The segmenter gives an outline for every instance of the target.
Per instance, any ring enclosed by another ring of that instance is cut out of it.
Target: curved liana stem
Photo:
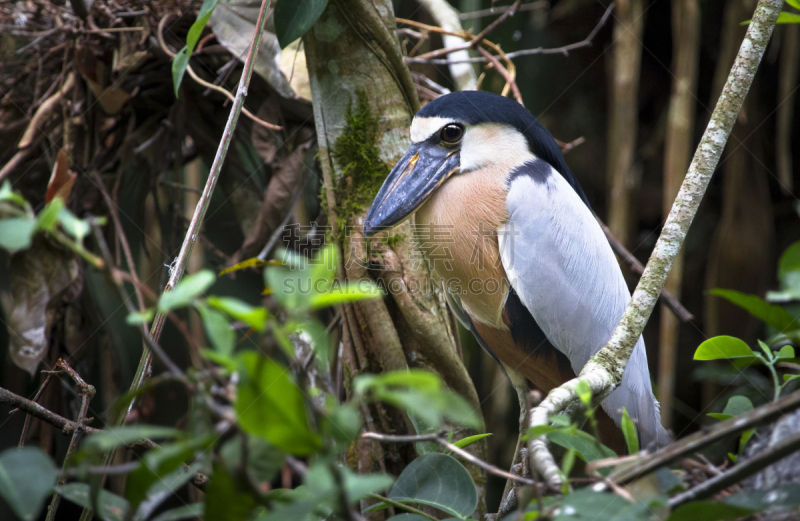
[[[540,405],[530,410],[530,427],[548,424],[548,416],[562,411],[578,399],[576,388],[579,379],[588,383],[596,399],[602,399],[619,385],[625,367],[658,299],[674,260],[684,240],[719,160],[769,41],[782,5],[783,0],[759,0],[752,20],[722,92],[694,156],[686,176],[642,276],[624,314],[607,345],[590,359],[578,377],[553,390]],[[530,463],[552,487],[561,487],[562,481],[559,469],[542,436],[529,440]]]

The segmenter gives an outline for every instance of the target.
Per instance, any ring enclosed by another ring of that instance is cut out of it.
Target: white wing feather
[[[630,299],[630,295],[615,257],[601,229],[591,212],[564,178],[552,168],[544,180],[521,174],[510,182],[507,206],[510,221],[499,232],[501,259],[513,287],[550,342],[568,357],[577,375],[591,356],[604,346],[610,338]],[[660,421],[659,405],[652,392],[644,343],[641,337],[624,372],[621,385],[601,404],[619,426],[623,406],[637,423],[643,448],[654,442],[658,447],[668,443],[669,438]]]

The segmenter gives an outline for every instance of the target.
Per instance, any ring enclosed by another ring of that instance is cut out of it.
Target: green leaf
[[[695,501],[681,506],[674,510],[667,519],[667,521],[720,521],[739,518],[754,513],[756,510],[734,505],[709,501]]]
[[[779,351],[776,356],[777,359],[790,359],[795,357],[795,352],[792,346],[787,344],[782,347]]]
[[[327,4],[327,0],[305,0],[301,1],[291,0],[277,0],[275,6],[274,17],[275,31],[280,45],[282,49],[305,34],[317,20],[324,10]]]
[[[737,338],[723,335],[714,337],[707,340],[700,344],[694,355],[694,360],[710,360],[749,357],[754,357],[755,353],[749,348],[745,342]]]
[[[172,74],[174,90],[177,99],[179,96],[179,90],[188,65],[190,56],[187,47],[184,47],[177,53],[175,55],[172,62]]]
[[[526,435],[528,439],[535,438],[549,433],[557,430],[560,428],[550,425],[538,425],[528,429]]]
[[[216,351],[209,349],[201,349],[200,353],[202,357],[226,369],[230,373],[236,372],[238,370],[238,366],[236,360],[233,356],[224,355]]]
[[[638,453],[640,447],[636,428],[626,408],[623,408],[623,414],[621,423],[621,427],[626,443],[629,455]]]
[[[316,293],[311,296],[309,300],[309,305],[312,310],[323,308],[338,304],[354,302],[383,296],[383,291],[375,284],[366,280],[358,280],[360,281],[341,284],[337,283],[332,284],[328,291],[323,293]]]
[[[794,8],[798,10],[800,10],[800,1],[796,0],[786,0],[787,4]],[[794,243],[797,244],[799,243]]]
[[[137,508],[147,497],[152,486],[161,481],[165,481],[169,475],[180,468],[181,464],[188,461],[193,457],[195,450],[194,444],[183,442],[179,442],[150,449],[142,459],[142,463],[139,467],[129,474],[126,487],[126,498],[133,509]]]
[[[326,416],[323,425],[324,433],[341,443],[346,444],[354,442],[357,438],[362,425],[362,417],[355,404],[347,403],[340,405],[334,405],[328,416]]]
[[[616,520],[616,516],[625,508],[630,507],[631,503],[618,495],[604,492],[596,492],[590,489],[581,489],[567,495],[563,498],[560,513],[555,519],[561,521],[572,519],[591,520]]]
[[[129,507],[128,502],[123,498],[110,492],[100,489],[97,501],[97,510],[94,515],[106,521],[123,521],[126,513]],[[92,502],[90,498],[90,485],[82,483],[69,483],[58,487],[58,492],[66,499],[84,508],[93,508]]]
[[[90,232],[91,228],[87,220],[79,219],[70,211],[66,208],[62,208],[59,214],[60,223],[64,231],[76,239],[80,243]]]
[[[135,312],[130,314],[126,316],[125,320],[128,325],[133,325],[146,324],[152,320],[155,314],[155,308],[149,308],[142,312]]]
[[[11,183],[6,179],[0,187],[0,202],[9,202],[17,205],[25,209],[29,209],[29,205],[25,198],[20,195],[12,190]]]
[[[201,34],[214,10],[219,0],[204,0],[198,13],[197,18],[190,28],[186,41],[189,54],[193,52]]]
[[[601,459],[615,457],[617,456],[615,452],[598,441],[588,433],[578,430],[571,431],[566,429],[559,429],[551,432],[547,434],[547,438],[554,443],[568,449],[574,449],[584,461],[589,462]]]
[[[302,456],[310,455],[321,448],[322,442],[319,436],[309,428],[304,396],[295,383],[291,380],[288,370],[254,352],[243,352],[238,358],[243,369],[238,387],[238,396],[235,407],[241,427],[247,432],[261,436],[277,447],[291,454]]]
[[[475,443],[480,440],[487,437],[492,436],[492,433],[482,433],[484,434],[479,434],[463,438],[453,443],[455,446],[463,449],[464,448]]]
[[[581,401],[586,408],[591,406],[592,393],[591,389],[589,385],[586,381],[582,380],[578,380],[577,385],[576,383],[575,391]]]
[[[354,391],[359,394],[363,394],[372,389],[388,386],[404,386],[422,391],[437,391],[442,388],[442,380],[438,375],[429,371],[418,369],[410,369],[406,370],[400,370],[381,373],[377,375],[367,374],[356,377],[354,384]]]
[[[186,505],[165,512],[152,519],[152,521],[180,521],[186,519],[203,518],[205,510],[203,503],[194,503]]]
[[[195,299],[201,295],[211,287],[217,278],[211,270],[202,270],[195,274],[184,277],[173,289],[162,294],[159,303],[158,307],[160,311],[167,311],[188,305]]]
[[[129,425],[131,426],[110,427],[87,437],[82,446],[82,450],[86,452],[107,452],[118,447],[129,445],[145,439],[172,439],[181,437],[183,434],[180,430],[169,427],[150,425]]]
[[[206,299],[209,305],[226,313],[234,319],[245,323],[258,332],[263,332],[266,327],[266,321],[268,317],[268,313],[266,309],[261,307],[252,306],[238,299],[230,297],[212,297]]]
[[[202,466],[196,462],[192,467],[186,468],[180,468],[158,480],[148,489],[146,496],[139,506],[134,516],[134,521],[139,521],[150,519],[152,515],[163,502],[173,495],[182,487],[191,480]]]
[[[30,521],[37,519],[45,499],[52,493],[57,477],[57,470],[51,459],[38,448],[24,447],[20,449],[12,448],[0,453],[0,495],[19,518],[23,521]]]
[[[728,400],[727,404],[722,413],[709,413],[708,416],[723,421],[753,410],[753,404],[747,397],[738,395],[732,397]]]
[[[800,241],[797,241],[787,248],[780,257],[778,265],[778,279],[782,281],[792,272],[795,271],[800,270]],[[800,5],[800,3],[796,0],[787,0],[787,2],[794,2]],[[795,8],[800,9],[800,6]]]
[[[758,342],[759,346],[765,354],[767,358],[767,360],[772,361],[774,357],[772,350],[771,350],[767,344],[760,340],[756,341]]]
[[[0,220],[0,248],[4,249],[12,253],[27,249],[32,245],[32,239],[36,229],[37,222],[34,218],[10,218]]]
[[[389,493],[388,497],[396,501],[429,505],[456,517],[463,518],[469,517],[475,511],[477,504],[477,495],[475,486],[470,475],[460,463],[450,456],[438,453],[428,453],[413,460],[402,472]]]
[[[228,473],[223,465],[216,465],[206,490],[205,507],[205,521],[248,521],[251,511],[256,505],[253,494],[242,492],[237,485],[232,476]]]
[[[37,217],[37,227],[42,230],[49,231],[53,231],[58,223],[60,213],[64,206],[64,201],[59,197],[57,197],[44,207]]]
[[[246,435],[246,437],[236,436],[225,443],[220,450],[221,461],[226,465],[227,471],[234,475],[241,470],[243,447],[243,438],[246,439],[247,461],[247,472],[256,483],[270,483],[280,471],[285,461],[285,454],[260,436]]]
[[[800,506],[800,485],[795,484],[763,490],[750,490],[737,493],[724,499],[724,502],[729,505],[733,505],[758,511],[767,510],[773,508],[777,508],[788,509]]]
[[[197,309],[201,316],[204,327],[213,346],[217,352],[224,356],[230,356],[233,352],[235,345],[236,337],[236,333],[231,329],[231,325],[226,315],[205,305],[198,305]]]
[[[711,294],[719,296],[744,309],[750,314],[781,332],[785,332],[800,329],[800,324],[785,310],[780,306],[769,304],[759,297],[732,290],[715,289],[710,291]]]
[[[795,24],[800,23],[800,14],[793,13],[787,12],[781,12],[778,17],[776,24]]]

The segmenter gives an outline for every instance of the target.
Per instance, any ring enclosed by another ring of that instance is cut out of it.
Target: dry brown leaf
[[[131,96],[129,93],[113,85],[106,88],[103,88],[97,83],[87,77],[84,77],[87,84],[93,92],[105,113],[110,116],[117,115]]]
[[[271,165],[275,159],[278,150],[282,144],[282,137],[280,133],[266,128],[261,125],[253,125],[251,132],[251,139],[254,146],[261,159]],[[261,104],[258,109],[256,115],[261,119],[271,124],[280,125],[281,111],[279,103],[275,96],[268,96]]]
[[[46,191],[45,202],[50,203],[54,198],[59,197],[66,203],[77,176],[76,173],[69,170],[69,157],[65,148],[59,150]]]

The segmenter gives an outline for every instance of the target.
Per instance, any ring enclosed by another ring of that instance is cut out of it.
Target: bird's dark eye
[[[456,124],[449,124],[441,129],[440,134],[441,140],[446,143],[453,144],[458,142],[462,139],[464,132],[463,126]]]

